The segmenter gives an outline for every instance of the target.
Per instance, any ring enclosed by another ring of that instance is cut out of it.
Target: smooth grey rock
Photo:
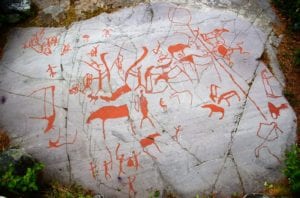
[[[65,182],[75,181],[107,197],[146,197],[156,191],[162,192],[166,189],[170,189],[180,197],[191,197],[203,193],[216,193],[221,196],[229,196],[234,192],[258,192],[266,179],[271,182],[282,177],[281,168],[285,149],[294,142],[296,125],[294,112],[282,94],[283,85],[259,59],[270,41],[269,35],[272,30],[269,19],[258,10],[252,10],[244,14],[234,11],[213,8],[203,3],[192,4],[187,1],[175,1],[179,4],[165,3],[140,4],[136,7],[123,9],[111,14],[103,14],[85,21],[76,22],[68,28],[17,28],[11,35],[0,64],[0,96],[5,96],[6,102],[0,106],[0,122],[15,140],[34,156],[46,164],[46,172],[49,178],[59,179]],[[225,5],[234,1],[217,1]]]

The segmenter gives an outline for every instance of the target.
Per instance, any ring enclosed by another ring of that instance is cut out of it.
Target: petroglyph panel
[[[57,178],[67,182],[75,181],[108,197],[145,197],[159,189],[162,195],[164,188],[176,192],[179,196],[188,197],[194,196],[198,193],[218,193],[229,196],[232,192],[250,192],[263,184],[267,176],[272,180],[280,176],[280,171],[273,171],[281,165],[285,148],[294,141],[295,133],[295,114],[282,94],[282,86],[267,67],[258,60],[264,49],[267,35],[252,24],[232,13],[208,8],[201,10],[164,3],[155,3],[124,9],[112,14],[104,14],[88,20],[75,23],[69,28],[38,28],[16,29],[12,34],[1,63],[1,75],[0,94],[4,99],[1,105],[1,123],[22,146],[46,164],[46,172],[50,177],[54,172]]]

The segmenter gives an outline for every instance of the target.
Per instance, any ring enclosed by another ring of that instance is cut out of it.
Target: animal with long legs
[[[229,99],[233,97],[234,96],[236,96],[238,99],[239,102],[241,100],[239,95],[238,95],[236,91],[232,90],[227,92],[226,92],[220,95],[220,96],[217,103],[220,104],[224,99],[227,103],[229,107],[230,105]]]
[[[144,138],[140,140],[140,145],[142,146],[143,152],[144,152],[150,156],[151,157],[155,159],[157,158],[155,157],[149,153],[149,152],[144,149],[147,147],[153,145],[156,147],[159,152],[161,152],[161,151],[155,141],[155,138],[160,137],[158,136],[162,136],[160,134],[156,132],[156,133],[151,134]]]
[[[223,119],[224,115],[224,108],[214,104],[208,104],[200,106],[203,108],[208,108],[210,111],[209,117],[211,117],[213,113],[221,113],[221,117],[219,118],[220,120]]]
[[[221,102],[225,100],[225,101],[228,105],[229,106],[230,106],[230,102],[229,99],[235,96],[237,97],[238,101],[240,101],[240,97],[236,91],[232,90],[229,91],[221,94],[219,97],[218,92],[218,90],[220,87],[214,84],[211,84],[210,89],[210,94],[209,96],[210,98],[214,103],[221,104]]]
[[[94,112],[91,113],[86,122],[88,124],[90,124],[93,120],[98,119],[102,120],[102,127],[104,141],[106,139],[105,130],[105,121],[109,119],[127,118],[130,119],[128,107],[127,105],[121,105],[119,106],[105,106],[100,108]]]
[[[284,103],[278,106],[278,107],[273,104],[274,103],[268,102],[268,106],[270,114],[271,114],[272,118],[277,119],[280,115],[280,111],[284,109],[288,108],[288,104],[286,103]]]

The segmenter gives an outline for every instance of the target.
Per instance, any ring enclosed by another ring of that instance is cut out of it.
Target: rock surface
[[[31,7],[30,8],[31,1],[29,0],[3,0],[4,1],[1,1],[0,6],[3,10],[4,12],[7,11],[14,11],[25,12],[29,11]]]
[[[31,1],[27,0],[13,0],[15,1],[9,0],[2,0],[0,3],[0,28],[1,28],[3,24],[11,24],[19,22],[22,20],[26,19],[30,14],[31,5],[30,7],[30,5]]]
[[[259,60],[269,40],[270,28],[261,29],[258,27],[267,27],[267,23],[254,24],[262,18],[248,20],[240,14],[226,10],[209,8],[203,4],[190,6],[167,3],[152,3],[124,9],[112,14],[104,14],[88,20],[75,23],[68,29],[62,28],[36,28],[16,29],[11,35],[0,64],[0,96],[7,98],[0,108],[0,122],[15,140],[34,156],[46,164],[46,172],[50,178],[54,178],[69,182],[75,181],[108,197],[145,197],[156,191],[171,190],[181,197],[191,197],[199,193],[217,193],[221,196],[228,196],[235,192],[251,192],[261,189],[264,181],[272,181],[281,177],[280,168],[286,147],[294,142],[296,125],[294,112],[282,94],[282,82]]]

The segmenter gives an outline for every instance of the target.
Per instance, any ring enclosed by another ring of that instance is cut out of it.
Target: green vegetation
[[[195,198],[215,198],[216,196],[216,194],[212,193],[210,194],[201,194],[203,195],[196,194]]]
[[[292,25],[292,28],[295,30],[300,30],[300,0],[272,0],[272,2],[285,16],[289,18]]]
[[[152,192],[149,194],[149,198],[156,198],[160,197],[160,191],[156,190],[157,191]]]
[[[282,197],[286,196],[287,197],[291,197],[291,194],[290,189],[288,183],[284,180],[276,183],[272,183],[264,182],[264,194],[265,194],[272,197]]]
[[[300,148],[296,145],[292,145],[292,147],[286,152],[285,167],[283,171],[286,177],[288,178],[291,189],[292,192],[296,193],[300,193]]]
[[[40,163],[35,163],[32,167],[28,167],[25,174],[23,175],[19,175],[15,169],[14,165],[10,165],[8,169],[0,178],[0,188],[4,188],[2,189],[7,190],[10,192],[16,193],[37,191],[38,190],[37,177],[41,170],[43,169],[44,165]]]

